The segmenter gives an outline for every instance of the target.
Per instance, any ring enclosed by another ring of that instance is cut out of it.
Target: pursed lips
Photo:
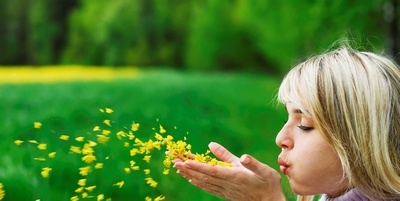
[[[280,166],[280,170],[283,174],[287,174],[287,169],[288,171],[289,166],[283,159],[280,155],[278,158],[278,162]]]

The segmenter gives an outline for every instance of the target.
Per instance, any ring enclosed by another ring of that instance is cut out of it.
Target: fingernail
[[[176,172],[178,175],[180,173],[180,169],[179,168]]]
[[[210,142],[208,145],[209,149],[214,143],[215,145],[215,142]]]
[[[250,161],[250,157],[249,159],[248,155],[242,155],[240,159],[241,163],[244,164],[248,164]]]
[[[192,180],[191,179],[188,180],[190,184],[191,182],[192,184]]]

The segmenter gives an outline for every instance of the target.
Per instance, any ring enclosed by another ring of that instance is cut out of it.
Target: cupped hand
[[[209,144],[210,151],[218,158],[223,161],[232,163],[233,167],[215,166],[191,160],[182,161],[178,159],[173,162],[175,162],[174,167],[178,169],[177,172],[190,181],[194,186],[225,199],[233,201],[274,201],[285,200],[285,198],[281,186],[281,177],[274,169],[260,162],[250,155],[244,155],[239,158],[234,155],[222,146],[213,142]]]

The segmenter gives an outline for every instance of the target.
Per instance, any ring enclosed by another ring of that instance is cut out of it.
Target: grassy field
[[[275,144],[275,137],[286,118],[285,110],[273,100],[281,79],[266,76],[235,74],[209,74],[187,73],[166,70],[158,71],[143,71],[135,70],[118,73],[106,71],[103,78],[92,76],[96,71],[78,73],[79,80],[56,78],[57,72],[46,74],[42,70],[40,79],[34,79],[36,71],[31,69],[26,78],[16,81],[12,81],[19,75],[0,70],[4,82],[0,84],[0,123],[0,134],[2,138],[0,146],[0,183],[3,183],[6,194],[4,200],[10,201],[57,200],[68,200],[79,193],[73,192],[79,187],[77,181],[82,178],[78,169],[84,165],[78,154],[70,154],[69,145],[82,145],[72,139],[80,136],[93,137],[93,127],[102,124],[104,119],[111,119],[113,132],[130,127],[133,122],[140,122],[140,128],[135,135],[144,139],[152,137],[161,124],[172,136],[182,139],[186,136],[194,152],[204,153],[209,142],[213,141],[221,143],[237,155],[248,153],[257,157],[277,170],[277,156],[280,151]],[[96,150],[97,160],[104,162],[104,168],[94,171],[87,176],[87,186],[96,185],[95,189],[89,193],[94,196],[101,194],[114,201],[145,200],[146,196],[155,197],[163,194],[169,201],[199,200],[203,201],[219,199],[192,186],[173,171],[168,175],[162,175],[163,167],[163,151],[154,155],[150,164],[138,159],[139,166],[151,169],[153,178],[158,181],[158,187],[150,188],[143,179],[147,176],[140,171],[133,171],[127,175],[124,169],[132,158],[121,140],[113,137],[109,142]],[[34,139],[49,144],[46,151],[38,150],[35,145],[25,142]],[[56,157],[42,162],[32,159],[44,155],[51,151],[56,151]],[[49,178],[42,178],[41,171],[43,167],[52,167]],[[108,107],[115,111],[111,114],[101,113],[98,109]],[[290,200],[294,200],[285,179],[283,183]],[[72,138],[67,142],[59,140],[59,136],[64,134],[68,135]],[[33,122],[42,122],[42,128],[36,130],[33,126]],[[112,185],[123,180],[125,184],[120,188]],[[25,141],[20,147],[14,144],[16,139]],[[97,200],[95,197],[82,200]]]

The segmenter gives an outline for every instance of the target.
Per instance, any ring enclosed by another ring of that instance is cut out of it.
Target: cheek
[[[292,187],[295,192],[299,194],[312,194],[327,193],[330,189],[335,189],[342,179],[343,174],[341,164],[339,159],[337,155],[334,151],[329,145],[323,143],[318,146],[313,147],[304,143],[304,147],[298,146],[299,150],[296,152],[295,160],[292,167],[293,167],[291,174],[289,175],[289,179]],[[293,151],[295,151],[296,147]]]

